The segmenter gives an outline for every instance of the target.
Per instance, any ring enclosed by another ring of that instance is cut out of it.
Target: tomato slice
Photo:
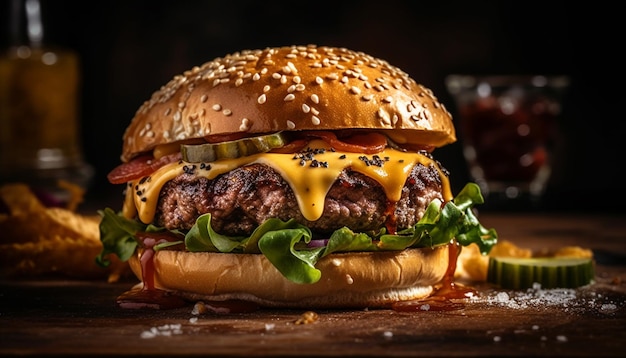
[[[340,132],[340,139],[335,132],[329,131],[308,131],[302,133],[303,138],[299,138],[294,140],[279,150],[273,152],[288,153],[304,148],[304,143],[308,142],[311,138],[318,138],[326,142],[334,149],[339,151],[359,153],[370,154],[378,153],[385,149],[387,145],[387,136],[376,132],[356,132],[348,131]]]
[[[110,183],[115,184],[120,184],[135,180],[148,175],[165,165],[182,159],[181,153],[179,152],[164,156],[156,160],[152,155],[144,155],[137,157],[126,163],[121,164],[112,170],[107,176]]]
[[[387,145],[387,138],[386,136],[376,132],[365,133],[365,132],[352,135],[342,139],[336,138],[330,141],[331,146],[337,150],[349,152],[357,152],[367,154],[371,154],[378,153],[384,150]]]

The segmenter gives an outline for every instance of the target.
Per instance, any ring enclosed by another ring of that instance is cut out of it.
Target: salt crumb
[[[275,328],[275,324],[271,323],[270,325],[270,323],[266,323],[265,325],[265,329],[266,331],[273,330]]]
[[[567,342],[568,340],[566,336],[562,335],[559,335],[556,337],[557,341],[562,342]]]
[[[494,342],[499,342],[501,341],[501,337],[499,336],[494,336],[493,339]]]
[[[532,330],[538,330],[539,328],[539,326],[537,325],[533,325],[532,328]]]
[[[600,312],[605,313],[611,313],[617,310],[617,306],[614,304],[602,304],[600,307]]]
[[[385,331],[384,333],[383,331],[383,337],[387,339],[389,339],[393,337],[393,332],[389,331]]]
[[[566,288],[542,289],[540,284],[536,283],[530,288],[525,290],[507,291],[493,291],[487,294],[471,298],[472,301],[485,303],[513,309],[543,308],[550,307],[559,307],[568,312],[575,310],[596,310],[601,313],[609,314],[614,312],[619,309],[618,305],[614,302],[609,301],[607,297],[597,293],[574,289]]]
[[[197,323],[198,319],[198,317],[191,317],[189,320],[189,322],[193,324]]]
[[[424,304],[420,306],[420,310],[425,311],[429,311],[430,309],[430,305],[428,304]]]
[[[140,334],[140,337],[144,339],[149,339],[154,338],[157,336],[169,336],[181,334],[183,333],[180,324],[167,324],[161,326],[155,327],[151,327],[150,330],[145,331]]]

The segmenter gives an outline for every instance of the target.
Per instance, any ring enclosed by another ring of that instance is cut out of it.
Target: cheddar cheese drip
[[[366,155],[359,153],[343,152],[330,150],[327,144],[319,139],[309,142],[307,151],[295,154],[263,153],[232,159],[215,161],[206,164],[199,171],[200,163],[177,162],[169,164],[157,170],[150,176],[132,182],[125,198],[124,215],[129,218],[138,213],[140,220],[145,223],[152,223],[154,217],[159,194],[164,184],[181,174],[186,173],[209,179],[213,179],[219,175],[245,165],[257,163],[269,166],[281,174],[293,191],[298,202],[300,210],[307,220],[314,221],[320,218],[323,213],[325,197],[333,184],[344,169],[349,168],[375,179],[383,188],[390,201],[398,201],[401,197],[402,189],[413,167],[419,163],[426,166],[433,165],[439,170],[443,189],[443,197],[445,201],[453,200],[448,178],[431,158],[415,152],[404,152],[389,148],[375,155]],[[306,155],[312,153],[311,157]]]

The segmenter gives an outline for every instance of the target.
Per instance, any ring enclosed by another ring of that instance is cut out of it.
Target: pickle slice
[[[181,151],[183,160],[189,162],[210,162],[223,159],[232,159],[255,154],[267,152],[275,148],[279,148],[285,145],[285,140],[281,132],[271,134],[218,143],[210,143],[195,145],[181,145]]]
[[[520,289],[531,288],[535,283],[539,283],[542,288],[575,288],[589,284],[595,277],[593,260],[588,258],[543,257],[538,258],[489,257],[487,281],[506,289]]]

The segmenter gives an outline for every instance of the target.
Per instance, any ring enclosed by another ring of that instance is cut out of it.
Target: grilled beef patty
[[[307,221],[300,211],[294,193],[286,181],[271,167],[261,164],[251,164],[221,175],[212,180],[187,174],[182,174],[164,185],[159,197],[155,219],[155,224],[171,229],[190,229],[199,215],[206,213],[212,213],[211,225],[215,231],[227,235],[249,235],[259,225],[268,218],[279,218],[286,221],[292,218],[308,227],[315,233],[326,234],[345,226],[356,232],[365,232],[379,229],[384,226],[399,230],[412,226],[421,218],[428,204],[435,198],[442,199],[442,185],[438,170],[432,166],[427,167],[419,164],[414,167],[403,188],[401,199],[395,204],[388,201],[382,186],[375,180],[357,172],[347,169],[342,172],[327,194],[323,214],[317,221]]]

